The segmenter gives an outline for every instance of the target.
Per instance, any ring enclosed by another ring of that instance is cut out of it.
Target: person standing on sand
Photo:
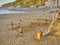
[[[11,29],[13,29],[13,25],[14,25],[12,21],[11,23]]]
[[[20,28],[19,26],[20,33],[23,33],[23,29],[22,31],[21,26],[22,20],[20,18]]]

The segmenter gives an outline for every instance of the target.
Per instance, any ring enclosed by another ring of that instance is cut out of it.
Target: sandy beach
[[[32,14],[7,14],[7,15],[5,14],[4,15],[0,15],[0,45],[60,45],[59,41],[60,42],[60,35],[59,36],[55,35],[54,30],[57,30],[57,28],[55,29],[55,27],[52,28],[54,29],[52,32],[52,33],[50,33],[44,37],[41,38],[41,40],[39,41],[36,39],[36,34],[37,32],[36,31],[38,28],[39,30],[43,30],[44,31],[45,29],[47,29],[48,26],[49,26],[50,23],[51,23],[51,16],[48,16],[48,14],[47,15],[44,15],[42,16],[42,15],[36,13],[36,14],[32,13]],[[13,22],[14,24],[20,23],[21,29],[23,30],[23,34],[20,33],[20,30],[17,29],[11,29],[11,22]],[[36,25],[33,26],[33,27],[31,27],[31,22],[35,22]],[[49,19],[48,23],[45,23],[44,19],[46,19],[46,18]],[[37,24],[37,19],[39,19],[40,21],[38,21],[40,25],[38,26],[38,24]],[[60,23],[59,22],[57,22],[58,24],[56,27],[58,26],[59,27],[58,25],[60,25]],[[20,22],[21,19],[22,21]],[[43,20],[43,21],[42,20]],[[44,23],[43,23],[44,22]],[[55,25],[54,25],[55,26]],[[59,31],[59,30],[58,31]],[[57,34],[57,33],[56,34]]]

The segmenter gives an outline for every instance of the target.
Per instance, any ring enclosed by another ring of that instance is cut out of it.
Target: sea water
[[[25,11],[12,11],[7,9],[1,8],[0,9],[0,14],[9,14],[20,13],[28,13]]]

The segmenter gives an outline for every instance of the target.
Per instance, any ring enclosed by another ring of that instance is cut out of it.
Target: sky
[[[6,3],[12,2],[16,0],[0,0],[0,6]]]

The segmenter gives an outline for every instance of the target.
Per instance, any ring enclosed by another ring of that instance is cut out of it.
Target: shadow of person
[[[51,32],[44,36],[58,36],[54,34],[58,31],[56,30],[51,30],[53,31],[49,31]]]

